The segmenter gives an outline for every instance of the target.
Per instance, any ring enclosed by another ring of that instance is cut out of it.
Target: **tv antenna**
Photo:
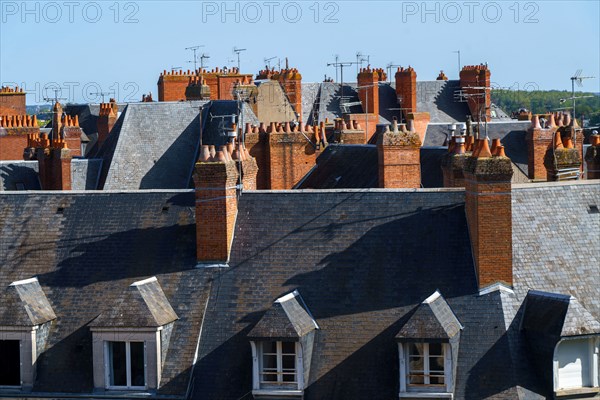
[[[59,91],[62,95],[62,88],[58,87],[56,88],[50,88],[54,93],[54,97],[45,97],[42,99],[46,102],[51,103],[53,102],[56,103],[60,100],[67,100],[67,98],[63,97],[58,97],[58,95]],[[48,88],[45,89],[48,90]]]
[[[196,46],[186,47],[185,50],[189,50],[193,51],[193,61],[186,61],[189,63],[193,63],[194,65],[194,71],[198,70],[197,69],[197,60],[198,60],[197,56],[197,52],[199,48],[204,47],[204,45],[198,45]]]
[[[210,58],[210,56],[205,53],[202,53],[200,57],[200,68],[203,69],[205,68],[204,61],[206,59]]]
[[[237,57],[237,63],[238,73],[240,70],[240,53],[247,50],[248,49],[242,49],[235,47],[234,46],[233,52],[236,53]]]
[[[578,69],[572,77],[570,78],[572,83],[572,96],[570,99],[572,100],[573,118],[576,119],[575,107],[577,98],[594,97],[592,96],[587,96],[575,97],[575,82],[579,88],[583,86],[582,81],[586,79],[592,79],[596,77],[590,76],[581,76],[582,72],[582,69]],[[561,99],[561,104],[563,101],[568,99]],[[583,120],[582,123],[583,125]]]
[[[269,58],[265,58],[263,59],[266,64],[268,70],[269,69],[271,68],[271,61],[277,58],[278,57],[271,57]]]
[[[89,95],[96,96],[101,96],[102,100],[102,103],[104,103],[104,96],[110,95],[110,94],[114,93],[113,91],[109,92],[105,92],[99,91],[101,92],[90,92]]]
[[[369,64],[370,56],[368,55],[363,55],[360,51],[356,53],[356,57],[357,61],[356,60],[357,66],[357,76],[359,72],[359,71],[362,66],[363,62],[367,61],[367,64]]]
[[[356,64],[356,62],[339,62],[337,61],[333,63],[328,63],[327,66],[334,66],[336,69],[336,77],[337,75],[337,70],[338,66],[340,69],[340,86],[341,90],[340,101],[340,108],[342,112],[343,115],[344,113],[344,104],[343,106],[344,98],[343,72],[344,68],[345,67],[350,66]],[[338,56],[336,54],[336,60]]]
[[[386,66],[387,72],[388,70],[388,75],[389,83],[391,83],[391,76],[392,68],[401,67],[401,65],[399,65],[393,64],[393,61]]]
[[[178,70],[182,70],[182,67],[176,67],[172,66],[171,69],[171,70],[173,73]]]
[[[460,54],[460,50],[455,50],[457,51],[453,51],[453,53],[457,53],[458,61],[458,70],[460,76],[461,67]]]

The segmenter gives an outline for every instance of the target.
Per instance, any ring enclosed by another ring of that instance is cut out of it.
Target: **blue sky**
[[[119,101],[138,101],[144,93],[152,92],[156,96],[156,84],[160,71],[174,67],[193,68],[191,52],[185,47],[204,45],[199,51],[209,54],[208,67],[235,65],[234,46],[247,49],[241,56],[242,72],[255,73],[264,66],[264,59],[270,57],[289,58],[290,65],[298,68],[306,81],[321,81],[326,74],[335,78],[335,69],[326,65],[338,53],[340,61],[356,61],[357,51],[370,56],[371,66],[385,68],[389,63],[414,67],[420,80],[433,80],[442,69],[452,80],[458,77],[457,49],[461,52],[461,65],[487,62],[491,68],[493,86],[526,89],[570,89],[570,76],[580,68],[584,75],[600,76],[600,1],[430,1],[249,1],[233,2],[211,1],[57,1],[29,2],[0,0],[0,82],[25,84],[29,104],[44,103],[43,97],[54,97],[54,92],[44,87],[62,87],[60,96],[71,102],[95,102],[99,100],[98,92],[113,92]],[[600,92],[600,79],[585,80],[584,90]],[[356,66],[345,68],[345,80],[355,80]]]

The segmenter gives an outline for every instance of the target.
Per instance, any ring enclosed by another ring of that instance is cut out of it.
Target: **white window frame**
[[[156,328],[133,329],[129,328],[106,328],[92,327],[92,339],[94,388],[97,390],[127,390],[131,391],[136,390],[145,392],[159,388],[162,371],[161,336],[162,327]],[[137,387],[111,386],[108,374],[109,360],[107,346],[106,342],[144,342],[145,387]]]
[[[253,358],[253,395],[293,396],[302,395],[304,388],[304,377],[303,364],[302,347],[300,342],[293,342],[295,346],[295,368],[296,382],[283,382],[283,378],[282,358],[283,354],[282,347],[282,341],[274,340],[265,340],[263,341],[251,341],[252,354]],[[272,342],[276,343],[277,366],[278,382],[262,382],[263,370],[263,344]]]
[[[444,385],[414,384],[409,384],[408,376],[410,372],[409,367],[409,347],[411,343],[403,342],[398,344],[400,369],[399,367],[399,375],[400,384],[399,397],[421,397],[426,398],[431,397],[453,398],[453,384],[452,353],[450,343],[441,343],[444,360]],[[428,379],[429,367],[429,342],[418,342],[424,345],[424,367],[425,383]]]
[[[600,336],[591,336],[589,337],[580,337],[566,338],[559,341],[556,346],[554,351],[553,364],[554,390],[556,392],[563,392],[576,391],[582,389],[596,389],[600,388]],[[560,345],[574,339],[583,340],[587,340],[590,358],[589,370],[590,370],[592,386],[583,386],[579,388],[563,388],[559,387],[560,383],[559,376],[559,366],[558,353]]]
[[[115,341],[104,341],[105,363],[105,375],[106,389],[113,390],[146,390],[148,387],[147,353],[146,341],[136,340],[121,341],[117,340]],[[110,350],[110,343],[125,343],[126,359],[126,378],[127,384],[123,386],[110,385],[110,381],[112,369],[112,356]],[[144,386],[133,386],[131,380],[132,380],[131,373],[131,343],[143,343],[144,367]]]

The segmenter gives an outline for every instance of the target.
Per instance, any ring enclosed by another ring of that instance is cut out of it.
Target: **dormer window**
[[[106,378],[108,389],[144,389],[146,386],[146,346],[144,341],[106,341],[105,345],[107,365],[106,372]]]
[[[160,385],[163,359],[168,347],[174,322],[178,317],[169,303],[156,277],[132,283],[119,303],[113,308],[99,315],[90,325],[93,337],[94,383],[96,390],[118,390],[147,391],[157,389]]]
[[[298,389],[298,371],[302,369],[301,362],[302,360],[299,343],[290,341],[264,341],[259,343],[260,349],[256,349],[260,354],[260,362],[259,371],[260,387],[264,389],[270,388],[289,389]]]
[[[33,387],[36,374],[36,363],[39,356],[45,349],[50,325],[56,316],[37,279],[32,278],[11,283],[5,290],[0,292],[0,303],[5,311],[0,313],[0,388],[8,388],[28,391]]]
[[[454,375],[453,354],[457,354],[462,326],[440,293],[436,292],[422,302],[411,317],[404,325],[396,337],[398,341],[400,380],[399,398],[416,398],[421,397],[432,398],[452,398],[454,390]]]
[[[598,365],[600,361],[600,323],[576,298],[569,295],[530,290],[526,297],[521,327],[528,342],[533,361],[545,380],[546,385],[554,390],[554,397],[561,398],[589,397],[600,392],[600,374]]]
[[[255,398],[279,398],[283,396],[287,398],[302,398],[308,379],[311,362],[315,331],[319,327],[312,317],[299,293],[295,291],[276,300],[273,305],[251,331],[249,335],[253,358],[253,381],[252,392]]]
[[[415,387],[421,386],[434,387],[445,389],[446,377],[445,370],[448,370],[445,366],[447,357],[449,350],[448,345],[444,343],[409,343],[406,345],[407,385]]]

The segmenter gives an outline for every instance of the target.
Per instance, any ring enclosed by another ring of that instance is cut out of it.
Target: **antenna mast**
[[[204,45],[198,45],[196,46],[186,47],[185,50],[189,50],[193,51],[193,60],[191,61],[186,61],[189,63],[193,63],[194,65],[194,71],[198,70],[197,69],[197,60],[198,60],[197,56],[197,52],[199,48],[204,47]]]
[[[237,57],[237,66],[239,72],[240,70],[240,53],[247,50],[248,49],[240,49],[236,47],[235,46],[233,52],[236,53]]]

